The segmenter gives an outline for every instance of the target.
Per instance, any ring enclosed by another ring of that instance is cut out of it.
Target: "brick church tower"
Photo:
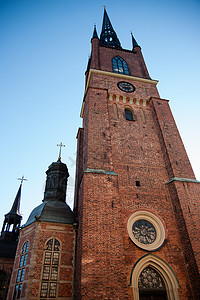
[[[132,35],[133,50],[123,49],[105,9],[100,39],[95,28],[91,42],[92,48],[86,75],[85,92],[82,107],[83,128],[79,129],[77,137],[78,141],[75,202],[74,210],[79,222],[77,244],[76,275],[76,299],[169,299],[200,299],[200,285],[199,274],[200,262],[199,239],[199,226],[200,182],[196,180],[169,106],[169,101],[161,98],[156,87],[157,81],[151,79],[145,64],[140,47]]]

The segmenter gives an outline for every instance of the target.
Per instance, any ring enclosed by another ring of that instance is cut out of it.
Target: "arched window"
[[[119,56],[117,56],[113,58],[112,61],[113,68],[113,72],[123,74],[129,75],[128,65],[127,64],[125,60]]]
[[[8,280],[7,275],[5,272],[0,270],[0,299],[4,299],[6,293]]]
[[[125,116],[126,120],[133,121],[135,121],[135,117],[131,108],[125,108]]]
[[[18,299],[20,299],[21,295],[23,282],[25,273],[25,267],[27,263],[28,252],[29,246],[29,241],[26,241],[23,246],[22,248],[19,265],[19,270],[18,268],[16,283],[13,298],[13,300]]]
[[[141,273],[138,280],[139,296],[140,300],[147,299],[147,297],[150,299],[156,299],[167,300],[167,296],[165,284],[162,278],[158,272],[154,269],[150,267],[146,267]]]
[[[48,299],[56,298],[57,286],[58,276],[58,272],[60,256],[60,244],[58,240],[56,239],[50,239],[46,244],[46,249],[44,255],[44,260],[42,278],[41,289],[40,294],[40,298],[43,299],[43,298]]]

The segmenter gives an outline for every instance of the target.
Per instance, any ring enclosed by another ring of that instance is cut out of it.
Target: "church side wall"
[[[57,294],[56,299],[67,299],[69,300],[73,298],[73,284],[74,264],[75,242],[75,231],[73,225],[47,222],[35,222],[21,230],[19,244],[14,266],[9,293],[7,300],[11,300],[14,292],[21,253],[21,250],[24,242],[29,241],[30,244],[28,254],[25,274],[22,287],[21,299],[31,300],[40,299],[40,295],[44,260],[44,253],[46,249],[46,244],[49,239],[57,239],[60,243],[60,259],[58,269],[58,277]]]

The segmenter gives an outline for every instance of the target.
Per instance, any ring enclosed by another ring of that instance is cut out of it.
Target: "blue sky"
[[[170,99],[170,105],[197,178],[200,180],[200,160],[199,156],[200,144],[199,134],[200,120],[199,112],[200,108],[199,84],[200,80],[200,39],[199,35],[200,21],[200,1],[194,0],[187,1],[175,0],[162,1],[154,0],[150,1],[108,0],[104,1],[30,0],[0,0],[0,94],[1,116],[0,120],[1,136],[0,161],[1,167],[0,179],[1,183],[1,204],[0,227],[3,221],[3,215],[9,211],[16,194],[19,184],[16,178],[24,174],[28,181],[24,183],[22,194],[21,210],[24,223],[32,209],[42,201],[45,183],[45,172],[52,161],[57,160],[58,152],[57,144],[62,141],[66,146],[63,151],[62,159],[68,166],[70,175],[68,197],[68,203],[72,205],[72,200],[75,164],[76,140],[76,134],[83,121],[79,118],[84,88],[84,76],[90,51],[90,41],[95,23],[100,34],[103,15],[103,5],[106,5],[108,14],[120,40],[123,48],[131,49],[131,42],[130,31],[132,31],[138,43],[141,47],[151,78],[159,80],[158,88],[161,98]]]

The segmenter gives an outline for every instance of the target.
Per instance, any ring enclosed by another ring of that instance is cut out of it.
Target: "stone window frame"
[[[112,60],[112,64],[113,72],[116,73],[128,75],[130,75],[130,72],[129,71],[127,62],[120,56],[116,55],[118,56],[113,57]]]
[[[20,256],[19,267],[18,266],[16,281],[13,296],[13,300],[22,298],[21,297],[21,295],[23,283],[24,278],[26,269],[28,254],[28,249],[29,251],[30,244],[29,240],[26,240],[23,245],[22,248]]]
[[[137,261],[134,265],[132,269],[130,278],[130,282],[129,286],[131,286],[133,290],[133,294],[134,300],[139,300],[139,290],[138,283],[139,277],[143,270],[148,267],[155,269],[160,275],[162,278],[164,282],[167,294],[167,299],[170,300],[179,300],[179,297],[178,290],[180,287],[178,280],[175,273],[170,265],[169,265],[162,259],[156,255],[154,254],[146,254]]]
[[[44,300],[51,299],[56,299],[57,295],[57,289],[59,278],[59,266],[61,258],[61,249],[62,245],[60,240],[56,237],[50,237],[45,243],[45,245],[43,257],[43,265],[41,275],[40,296],[41,300],[46,299]],[[50,250],[46,247],[48,247],[49,240],[50,241],[53,240],[52,249]],[[55,250],[55,241],[58,241],[59,245],[57,250]],[[56,268],[57,272],[54,272]]]
[[[166,228],[164,222],[156,214],[151,212],[147,210],[138,210],[133,213],[129,218],[127,222],[127,231],[130,238],[136,246],[147,251],[155,251],[159,249],[163,246],[166,241],[167,236],[166,232]],[[134,223],[139,220],[145,220],[151,223],[154,227],[156,231],[156,238],[154,242],[150,244],[144,244],[139,242],[134,236],[132,231],[132,227]]]

